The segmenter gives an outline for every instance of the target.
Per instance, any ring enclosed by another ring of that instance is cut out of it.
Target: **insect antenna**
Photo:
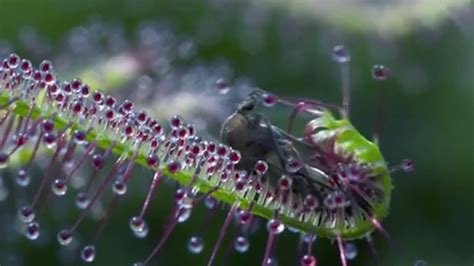
[[[282,104],[294,108],[289,118],[289,123],[287,129],[287,133],[291,134],[293,129],[295,120],[298,114],[303,112],[308,113],[314,115],[320,115],[322,110],[329,109],[338,112],[341,110],[340,106],[333,104],[328,103],[324,103],[320,101],[293,97],[279,97],[278,102]]]

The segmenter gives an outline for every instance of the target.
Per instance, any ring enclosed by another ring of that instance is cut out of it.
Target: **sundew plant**
[[[474,133],[469,125],[459,132],[454,114],[463,112],[463,121],[472,122],[472,77],[465,71],[472,66],[472,38],[466,38],[472,14],[463,3],[449,4],[449,11],[427,27],[421,12],[410,15],[411,27],[380,21],[380,27],[363,26],[377,15],[373,12],[354,27],[330,12],[318,17],[318,12],[301,12],[265,2],[204,1],[200,3],[165,2],[161,3],[119,1],[116,6],[87,3],[77,4],[52,1],[46,5],[64,10],[61,15],[50,15],[51,26],[37,23],[33,16],[0,30],[0,265],[245,265],[472,265],[472,218],[460,209],[470,209],[466,189],[472,188],[467,163],[472,158],[473,146],[462,141]],[[404,9],[403,3],[394,3],[394,13]],[[12,12],[21,6],[6,4]]]

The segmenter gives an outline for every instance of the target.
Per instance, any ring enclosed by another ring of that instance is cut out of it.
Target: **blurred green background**
[[[374,238],[382,265],[413,265],[418,260],[425,260],[429,266],[449,266],[474,265],[473,177],[474,149],[474,43],[472,2],[466,1],[452,8],[448,3],[457,1],[436,1],[440,6],[428,4],[410,7],[408,1],[361,1],[365,5],[350,4],[348,8],[357,8],[357,12],[321,0],[322,5],[330,5],[324,14],[307,12],[299,13],[301,9],[319,8],[317,4],[290,9],[284,4],[273,5],[273,1],[254,1],[124,0],[68,1],[0,0],[0,39],[8,42],[10,49],[39,63],[43,56],[54,58],[66,33],[74,27],[98,20],[117,24],[131,40],[136,28],[143,21],[154,20],[166,23],[178,37],[191,38],[198,48],[194,58],[176,63],[180,67],[200,63],[226,62],[233,71],[231,82],[244,75],[260,87],[279,94],[312,98],[330,102],[340,102],[340,80],[338,66],[330,59],[331,46],[344,43],[351,51],[351,82],[353,89],[352,121],[365,135],[369,136],[375,111],[377,89],[386,90],[385,115],[380,144],[387,160],[393,164],[409,157],[415,161],[416,169],[413,173],[395,175],[391,214],[383,223],[396,244],[392,247],[379,234]],[[145,240],[137,240],[128,232],[128,218],[137,211],[144,197],[146,183],[136,179],[151,176],[144,170],[138,170],[130,191],[114,213],[110,226],[99,242],[96,265],[128,265],[143,258],[157,241],[171,205],[171,185],[163,186],[159,191],[150,214],[151,232]],[[0,235],[0,265],[80,265],[76,252],[61,251],[54,239],[55,232],[68,223],[50,214],[51,225],[40,243],[32,243],[22,238],[9,241]],[[224,211],[207,224],[204,254],[193,255],[186,251],[186,240],[198,230],[206,215],[206,208],[198,207],[189,221],[179,226],[155,261],[161,265],[205,265],[224,218]],[[218,258],[218,266],[227,258],[227,265],[260,265],[267,235],[260,231],[251,237],[251,251],[243,255],[235,253],[225,258],[225,243]],[[280,265],[295,265],[297,236],[286,232],[279,240],[276,254]],[[35,29],[50,45],[40,53],[33,53],[22,44],[20,36],[26,27]],[[339,265],[336,246],[325,239],[318,239],[315,250],[321,265]],[[382,84],[375,82],[369,74],[373,64],[384,64],[391,68],[392,78]],[[373,265],[366,243],[358,242],[359,256],[349,265]],[[60,76],[70,76],[94,66],[83,64],[81,59],[67,61],[72,66],[67,72],[57,69]],[[375,21],[363,18],[364,8],[371,12],[380,8],[386,13]],[[91,238],[97,224],[90,221],[81,228],[83,239]],[[440,8],[444,12],[413,12],[411,18],[405,18],[409,8]],[[0,217],[12,212],[13,201],[2,201]],[[117,93],[133,94],[133,86],[120,86],[131,90]],[[341,9],[348,13],[343,19],[337,14]],[[173,107],[151,106],[157,110]]]

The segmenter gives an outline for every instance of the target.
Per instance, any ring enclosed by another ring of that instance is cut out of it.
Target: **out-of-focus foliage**
[[[318,99],[329,102],[338,102],[340,98],[340,80],[338,67],[330,58],[331,47],[342,42],[352,51],[351,80],[354,90],[352,119],[362,132],[369,136],[376,105],[376,90],[386,90],[385,115],[380,144],[387,160],[393,164],[407,157],[417,162],[414,174],[395,176],[391,215],[383,222],[397,244],[391,248],[382,237],[376,237],[376,245],[384,265],[413,265],[419,258],[431,265],[470,265],[474,262],[473,243],[474,227],[472,193],[474,189],[472,165],[474,161],[474,111],[474,43],[472,2],[447,10],[442,4],[450,1],[399,1],[393,7],[389,2],[383,7],[376,1],[364,1],[363,5],[354,5],[355,1],[341,7],[338,1],[314,1],[315,8],[303,8],[311,17],[282,6],[276,8],[252,1],[123,0],[75,1],[45,0],[0,0],[0,38],[4,48],[39,62],[43,57],[54,58],[62,48],[61,41],[72,28],[97,20],[117,24],[129,39],[135,38],[135,29],[144,21],[155,20],[165,23],[178,37],[192,39],[198,47],[197,54],[188,62],[182,62],[180,67],[226,61],[234,78],[247,77],[260,87],[281,94]],[[113,221],[99,244],[101,252],[96,265],[126,265],[145,256],[160,234],[157,229],[144,241],[132,240],[131,234],[124,238],[131,209],[136,209],[144,198],[143,189],[138,181],[113,216]],[[209,223],[205,255],[193,256],[186,251],[186,242],[205,217],[205,209],[195,210],[191,222],[179,226],[159,257],[163,265],[204,265],[222,223],[223,215]],[[55,265],[63,255],[54,239],[49,244],[38,246],[26,241],[18,241],[16,245],[0,246],[0,261],[21,260],[26,265]],[[265,234],[258,234],[252,239],[250,252],[244,256],[234,255],[229,265],[259,265],[266,239]],[[171,192],[162,187],[152,213],[153,223],[164,224],[170,205]],[[293,265],[296,255],[288,250],[297,245],[293,234],[285,234],[279,242],[277,253],[281,265]],[[322,238],[317,243],[315,251],[322,265],[334,265],[339,261],[334,246]],[[370,66],[380,63],[390,66],[393,77],[381,86],[370,77]],[[78,58],[68,58],[68,64],[78,63],[64,72],[58,68],[59,75],[82,75],[102,61],[85,64]],[[31,28],[45,40],[43,50],[33,53],[22,40]],[[371,261],[367,246],[360,242],[358,258],[350,265],[370,265]],[[1,202],[0,215],[13,209]],[[151,106],[150,109],[173,108],[173,106]],[[93,232],[90,222],[83,234]],[[373,16],[380,16],[387,20],[376,20]],[[286,119],[288,114],[281,114],[280,120]],[[55,224],[51,230],[64,225]],[[210,128],[209,135],[217,130]],[[141,178],[139,170],[135,179]]]
[[[334,26],[347,28],[353,30],[363,31],[372,30],[384,35],[391,35],[409,32],[418,27],[436,28],[441,23],[447,19],[456,19],[460,13],[468,12],[473,1],[465,0],[442,0],[438,1],[424,0],[414,0],[410,1],[400,0],[379,1],[375,0],[268,0],[263,2],[294,12],[296,16],[307,16],[317,20],[329,21]]]

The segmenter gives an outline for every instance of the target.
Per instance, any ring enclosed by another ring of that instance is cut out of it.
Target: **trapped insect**
[[[350,96],[348,84],[343,84],[343,102],[341,107],[308,99],[294,99],[278,97],[261,90],[254,90],[238,107],[222,126],[221,141],[242,152],[242,159],[237,167],[250,173],[253,185],[264,190],[257,190],[256,202],[275,210],[275,216],[281,214],[295,218],[311,226],[307,232],[337,240],[343,266],[347,264],[347,260],[354,257],[354,245],[348,241],[365,237],[372,246],[371,232],[376,229],[387,235],[380,222],[388,213],[392,187],[391,172],[401,169],[411,171],[414,163],[406,159],[402,164],[389,167],[382,155],[377,144],[378,132],[378,125],[374,126],[373,141],[367,139],[355,129],[348,119],[349,113]],[[274,126],[264,114],[257,112],[258,106],[272,107],[279,104],[292,108],[286,131]],[[309,114],[312,118],[307,122],[302,136],[292,135],[295,119],[301,113]],[[336,46],[335,57],[342,65],[343,81],[346,82],[348,55],[342,46]],[[376,80],[385,80],[390,72],[385,66],[375,65],[372,74]],[[314,265],[316,259],[309,254],[302,258],[302,265]],[[264,259],[264,265],[270,255],[272,238],[269,238],[269,250]],[[259,173],[258,168],[266,169]]]

